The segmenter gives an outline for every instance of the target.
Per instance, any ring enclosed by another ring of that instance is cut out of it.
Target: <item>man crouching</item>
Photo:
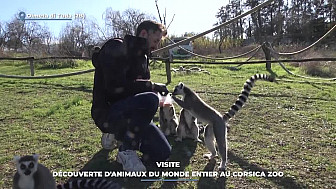
[[[145,21],[139,24],[136,32],[136,36],[126,35],[124,39],[116,38],[108,40],[102,47],[99,52],[93,55],[92,60],[95,69],[93,93],[93,100],[91,112],[92,117],[99,129],[103,132],[102,141],[103,148],[108,149],[112,149],[113,137],[117,140],[122,142],[117,157],[117,161],[123,165],[123,169],[127,171],[146,171],[146,168],[136,154],[136,150],[143,152],[143,161],[163,161],[167,160],[171,152],[171,147],[164,135],[152,121],[159,104],[158,92],[164,95],[169,92],[164,84],[150,82],[149,60],[148,57],[153,50],[157,49],[162,37],[166,35],[166,31],[163,25],[153,21]]]

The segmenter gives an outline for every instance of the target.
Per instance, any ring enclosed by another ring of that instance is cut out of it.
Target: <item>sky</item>
[[[155,17],[159,22],[159,19],[155,3],[155,0],[1,0],[0,13],[0,22],[2,23],[11,21],[15,15],[22,11],[26,13],[26,17],[29,14],[45,14],[50,17],[52,14],[56,14],[58,19],[58,14],[69,15],[74,19],[76,13],[84,14],[87,18],[95,20],[98,24],[102,26],[104,22],[101,15],[105,12],[106,8],[111,7],[113,10],[122,12],[129,8],[136,9],[147,14]],[[162,16],[166,8],[166,19],[167,25],[175,15],[174,19],[168,30],[168,34],[180,36],[186,32],[190,32],[201,33],[213,27],[213,25],[217,20],[215,16],[221,6],[225,6],[229,0],[209,0],[205,1],[185,0],[158,0],[158,5]],[[39,20],[38,23],[43,26],[48,26],[51,32],[58,38],[60,32],[66,25],[66,23],[71,21],[61,20],[45,21]]]

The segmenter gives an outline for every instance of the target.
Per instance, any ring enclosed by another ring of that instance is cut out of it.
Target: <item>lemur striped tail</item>
[[[274,81],[274,78],[264,74],[256,74],[252,76],[251,77],[251,78],[247,80],[246,81],[245,83],[242,91],[235,103],[231,106],[230,110],[224,114],[223,118],[224,120],[228,120],[234,116],[243,106],[247,100],[251,90],[254,85],[255,81],[260,79],[272,82]]]
[[[121,189],[121,186],[117,183],[113,181],[102,178],[83,178],[79,179],[74,179],[76,180],[65,182],[67,183],[57,185],[57,189]]]

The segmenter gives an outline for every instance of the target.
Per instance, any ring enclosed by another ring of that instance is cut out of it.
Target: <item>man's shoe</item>
[[[141,161],[136,153],[136,151],[131,150],[127,150],[125,151],[119,151],[117,155],[117,162],[122,164],[123,166],[123,170],[128,171],[132,171],[136,172],[141,171],[146,171],[146,168]]]
[[[113,134],[107,133],[103,133],[101,139],[101,144],[104,149],[108,150],[112,150],[118,147],[118,142],[115,138],[115,135]]]

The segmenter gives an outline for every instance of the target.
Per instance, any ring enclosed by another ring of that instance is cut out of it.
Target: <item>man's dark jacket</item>
[[[117,38],[108,40],[102,47],[99,52],[93,54],[92,61],[95,68],[93,95],[93,99],[91,113],[93,119],[102,132],[115,133],[115,128],[107,126],[107,118],[109,111],[111,105],[116,102],[138,93],[152,91],[152,84],[149,80],[150,78],[150,74],[148,66],[149,61],[148,58],[147,40],[144,38],[126,35],[124,40]]]

